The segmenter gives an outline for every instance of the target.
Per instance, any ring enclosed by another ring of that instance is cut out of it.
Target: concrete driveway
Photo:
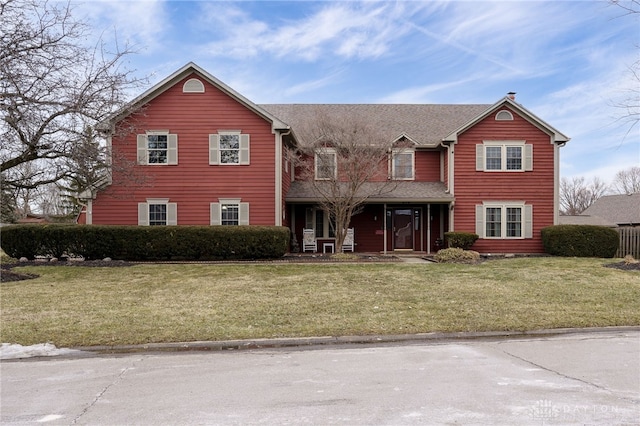
[[[582,333],[535,338],[467,340],[370,346],[325,347],[205,352],[146,353],[3,361],[0,365],[1,381],[0,420],[3,425],[37,424],[66,425],[75,424],[140,425],[173,424],[347,424],[351,425],[454,424],[564,425],[569,424],[640,424],[640,331]]]

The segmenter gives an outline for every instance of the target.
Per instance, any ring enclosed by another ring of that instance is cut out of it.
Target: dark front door
[[[413,215],[413,209],[393,209],[393,248],[402,250],[403,249],[414,250],[414,238]]]

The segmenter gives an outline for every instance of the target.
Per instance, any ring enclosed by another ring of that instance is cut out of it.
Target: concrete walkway
[[[303,350],[296,348],[203,352],[151,352],[109,355],[5,361],[0,364],[1,380],[0,422],[4,425],[42,424],[60,425],[79,424],[238,424],[342,424],[355,425],[436,424],[583,425],[640,424],[640,331],[629,328],[616,330],[502,338],[419,340],[385,344],[312,346]]]

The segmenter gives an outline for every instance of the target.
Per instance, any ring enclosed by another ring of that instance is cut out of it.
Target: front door
[[[410,250],[414,250],[414,238],[413,215],[413,209],[393,209],[393,248],[401,250],[405,249]]]

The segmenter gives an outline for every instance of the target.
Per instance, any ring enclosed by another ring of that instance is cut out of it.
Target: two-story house
[[[300,143],[296,138],[296,128],[320,107],[339,114],[354,111],[366,118],[391,144],[402,143],[402,151],[389,153],[389,179],[403,181],[391,191],[368,199],[362,212],[352,218],[357,252],[413,251],[430,253],[437,250],[446,231],[477,232],[480,236],[473,249],[486,253],[542,253],[540,229],[558,222],[559,148],[570,139],[507,96],[492,105],[256,105],[193,63],[189,63],[135,99],[131,104],[142,108],[133,117],[121,115],[114,119],[110,143],[115,161],[129,161],[144,180],[127,179],[123,167],[114,167],[109,180],[101,187],[85,192],[86,204],[78,223],[137,225],[280,225],[289,227],[299,240],[303,229],[313,229],[317,240],[332,240],[331,218],[319,206],[317,198],[297,173],[291,159]],[[137,130],[128,133],[117,131],[134,123]]]

